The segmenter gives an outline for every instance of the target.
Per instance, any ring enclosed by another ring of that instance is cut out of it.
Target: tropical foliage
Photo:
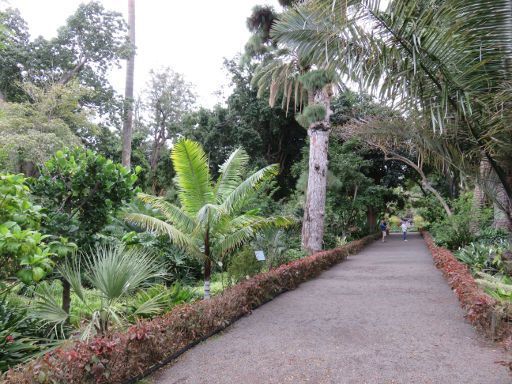
[[[255,237],[258,231],[271,227],[285,227],[294,223],[291,218],[282,216],[266,217],[259,215],[258,209],[250,209],[248,205],[251,196],[260,191],[265,186],[265,182],[277,173],[277,165],[268,166],[242,179],[249,159],[244,149],[238,149],[233,152],[220,168],[218,180],[213,183],[208,166],[206,155],[199,143],[188,140],[181,140],[174,146],[171,156],[176,174],[180,207],[172,204],[159,197],[143,194],[138,195],[139,199],[159,210],[164,219],[137,213],[126,214],[125,220],[137,224],[150,231],[168,235],[171,242],[184,250],[189,254],[200,259],[204,263],[205,298],[209,298],[209,288],[212,262],[221,263],[225,261],[226,256]]]

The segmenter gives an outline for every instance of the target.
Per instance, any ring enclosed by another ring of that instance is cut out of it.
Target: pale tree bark
[[[492,168],[487,158],[483,156],[480,164],[479,175],[479,179],[478,181],[482,190],[482,194],[487,193],[493,204],[493,228],[502,229],[511,232],[512,230],[512,205],[507,193],[503,185]],[[475,189],[475,196],[477,191]]]
[[[505,190],[501,183],[496,183],[496,187],[495,192],[496,194],[494,202],[493,200],[494,217],[493,224],[494,228],[502,229],[508,232],[512,232],[512,210],[511,203]]]
[[[311,124],[308,130],[308,134],[310,142],[308,179],[302,231],[302,248],[310,254],[318,251],[322,249],[323,241],[325,208],[327,181],[328,157],[328,150],[329,136],[331,128],[330,121],[330,100],[332,96],[332,90],[330,84],[321,90],[317,90],[310,101],[321,105],[326,109],[326,116],[322,121]]]
[[[134,100],[133,96],[134,80],[134,71],[135,51],[133,51],[127,61],[126,76],[125,91],[124,120],[123,122],[122,165],[128,168],[131,168],[131,161],[133,126],[133,108]],[[133,49],[135,48],[135,0],[128,0],[128,12],[129,36],[130,42]]]
[[[474,191],[473,193],[472,212],[478,219],[470,221],[470,230],[473,235],[477,235],[480,229],[480,218],[483,206],[485,201],[485,197],[486,181],[491,170],[490,165],[486,157],[482,156],[480,163],[479,170],[479,174],[475,183]]]

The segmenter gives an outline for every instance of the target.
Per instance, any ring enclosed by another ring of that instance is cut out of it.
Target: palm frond
[[[153,278],[165,278],[165,272],[163,272],[163,264],[159,262],[148,252],[142,249],[134,248],[127,249],[122,246],[98,246],[92,250],[86,262],[87,268],[87,276],[93,286],[101,292],[105,299],[113,301],[118,299],[139,288]]]
[[[195,228],[196,224],[192,218],[186,213],[178,207],[168,202],[162,197],[158,197],[151,195],[143,193],[139,193],[137,196],[138,199],[147,204],[159,210],[166,219],[168,221],[174,225],[182,231],[186,232],[190,232]]]
[[[214,202],[214,197],[206,154],[200,144],[196,142],[186,139],[177,142],[172,149],[171,158],[177,175],[176,178],[179,190],[179,196],[180,202],[185,212],[190,215],[195,214],[203,205]]]
[[[215,193],[217,202],[221,204],[225,197],[233,191],[238,185],[242,181],[242,177],[246,166],[249,160],[249,156],[247,155],[246,151],[241,148],[234,150],[220,168],[220,174],[215,187]]]
[[[286,228],[295,224],[296,222],[294,218],[286,216],[276,216],[268,218],[265,218],[257,216],[245,216],[243,220],[237,220],[239,221],[234,223],[237,224],[234,231],[218,238],[213,249],[213,253],[220,259],[227,254],[254,239],[259,232],[273,228]]]
[[[38,300],[36,302],[32,310],[32,314],[36,317],[42,320],[53,327],[57,335],[64,335],[63,327],[69,316],[62,308],[61,303],[58,302],[56,298],[58,295],[55,289],[46,282],[40,283],[34,293]]]
[[[245,202],[245,198],[262,186],[264,181],[278,174],[278,164],[274,164],[263,168],[248,177],[241,183],[227,196],[222,204],[222,209],[228,214],[230,214],[236,210],[242,208]]]
[[[201,253],[196,242],[196,239],[184,233],[171,224],[159,219],[148,215],[133,213],[124,215],[124,219],[128,222],[138,226],[150,232],[168,236],[171,242],[185,251],[196,257],[202,254]]]
[[[80,264],[80,258],[76,255],[67,258],[66,261],[57,269],[62,276],[70,285],[72,289],[82,302],[86,304],[86,297],[84,289],[82,282],[82,278]]]

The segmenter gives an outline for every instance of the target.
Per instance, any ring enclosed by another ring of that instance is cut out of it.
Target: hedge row
[[[428,232],[421,232],[424,238],[428,247],[432,254],[436,267],[442,270],[450,285],[457,295],[461,305],[466,311],[468,320],[479,329],[485,332],[488,336],[497,341],[503,341],[505,346],[512,346],[512,319],[503,306],[499,304],[496,300],[485,293],[476,283],[467,266],[458,260],[448,249],[436,246],[431,236]]]
[[[344,260],[348,255],[357,252],[376,237],[371,235],[336,249],[320,252],[261,274],[227,289],[211,299],[178,306],[165,315],[137,323],[125,331],[116,333],[108,337],[94,339],[88,342],[76,341],[67,346],[56,349],[29,363],[8,371],[4,377],[5,384],[45,383],[121,383],[132,382],[156,367],[178,355],[190,346],[223,329],[255,308],[284,292],[295,288],[301,283],[317,276],[323,271]]]

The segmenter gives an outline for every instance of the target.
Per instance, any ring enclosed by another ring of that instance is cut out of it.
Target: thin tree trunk
[[[127,61],[126,75],[124,112],[123,131],[122,163],[122,165],[128,168],[131,168],[131,160],[133,124],[133,108],[134,100],[133,96],[134,78],[134,67],[135,53],[134,50]],[[135,47],[135,0],[128,0],[129,39],[133,50]]]
[[[69,315],[70,311],[70,307],[71,301],[70,292],[71,288],[70,284],[67,280],[63,279],[62,280],[62,284],[63,288],[62,293],[62,309]]]
[[[476,182],[473,193],[472,213],[476,219],[471,221],[469,225],[470,231],[473,235],[477,235],[480,229],[480,222],[481,212],[483,207],[484,201],[484,192],[480,185]]]
[[[308,180],[302,230],[302,248],[310,254],[321,250],[323,245],[324,225],[328,162],[328,148],[330,129],[330,99],[332,95],[332,91],[330,85],[314,93],[313,101],[323,106],[326,111],[326,116],[323,121],[312,123],[308,130],[308,135],[310,140],[309,159]]]
[[[205,247],[204,254],[205,252],[204,269],[204,299],[209,299],[210,297],[210,289],[211,267],[210,250],[209,237],[209,230],[207,229],[206,231],[204,243]]]
[[[211,261],[207,258],[204,263],[204,299],[209,299],[210,297],[210,289],[211,269]]]

